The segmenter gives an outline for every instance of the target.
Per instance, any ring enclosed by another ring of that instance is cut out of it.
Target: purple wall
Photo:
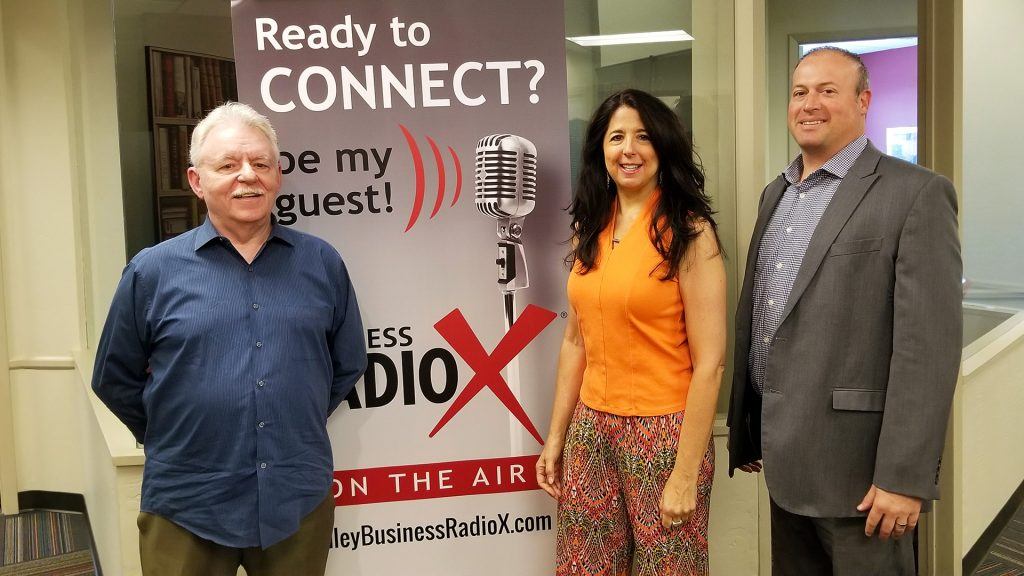
[[[917,126],[917,46],[908,47],[869,53],[861,56],[868,69],[872,92],[872,99],[867,117],[866,131],[870,140],[882,151],[886,151],[886,127]]]

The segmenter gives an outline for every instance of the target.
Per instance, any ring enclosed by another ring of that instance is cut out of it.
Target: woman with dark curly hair
[[[726,283],[722,255],[701,168],[681,121],[663,102],[648,93],[629,89],[613,94],[600,105],[591,120],[582,152],[582,165],[571,206],[572,249],[566,260],[572,267],[568,283],[569,313],[560,353],[550,431],[536,466],[538,484],[558,501],[557,575],[630,574],[645,576],[708,574],[707,527],[714,458],[711,434],[726,349]]]

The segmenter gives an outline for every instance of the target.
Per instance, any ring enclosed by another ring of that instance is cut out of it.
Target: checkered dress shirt
[[[760,393],[763,389],[767,360],[774,336],[782,320],[782,314],[814,231],[838,187],[867,145],[867,138],[863,135],[849,144],[803,181],[799,181],[803,170],[802,155],[797,157],[783,173],[788,185],[767,226],[758,250],[753,290],[752,334],[748,360],[755,389]]]

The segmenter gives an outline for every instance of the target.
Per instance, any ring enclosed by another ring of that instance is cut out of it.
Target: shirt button
[[[800,193],[799,196],[800,199],[804,199],[806,197],[806,193]]]
[[[787,226],[786,231],[787,234],[792,233],[793,229],[792,227],[788,227]]]
[[[260,428],[264,428],[265,424],[265,422],[261,421],[258,423],[258,427]]]
[[[782,262],[778,262],[775,267],[779,270],[783,269],[784,268],[784,264]]]
[[[259,348],[261,348],[263,344],[262,345],[262,341],[257,341],[256,343],[256,347]]]
[[[770,336],[766,336],[763,338],[763,342],[766,343],[766,344],[771,342],[771,338]]]
[[[259,309],[259,304],[257,303],[253,303],[252,306],[253,309]]]
[[[265,469],[267,468],[267,464],[264,462],[260,463],[260,469]]]
[[[253,267],[251,266],[249,266],[248,269],[249,272],[253,272]]]
[[[257,383],[258,386],[260,387],[264,387],[265,385],[265,381],[263,380],[259,380]]]
[[[772,306],[774,305],[774,301],[773,299],[769,299],[767,302],[768,306]]]

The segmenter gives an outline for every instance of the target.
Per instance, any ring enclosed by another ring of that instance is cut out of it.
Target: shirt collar
[[[271,215],[272,229],[268,241],[276,239],[290,246],[294,246],[298,240],[298,232],[280,224],[275,215]]]
[[[196,251],[217,239],[223,238],[216,229],[208,216],[201,226],[196,229],[194,245],[194,250]],[[297,232],[293,231],[279,223],[275,215],[271,215],[272,228],[268,241],[278,240],[287,245],[294,246],[297,240]]]
[[[868,140],[864,134],[851,142],[821,166],[816,172],[823,170],[837,178],[841,179],[845,177],[857,159],[866,147]],[[785,170],[783,174],[789,184],[795,184],[799,182],[803,169],[803,158],[802,154],[796,157]]]
[[[221,237],[208,217],[206,217],[203,223],[196,231],[194,245],[194,250],[197,251],[214,240]]]

